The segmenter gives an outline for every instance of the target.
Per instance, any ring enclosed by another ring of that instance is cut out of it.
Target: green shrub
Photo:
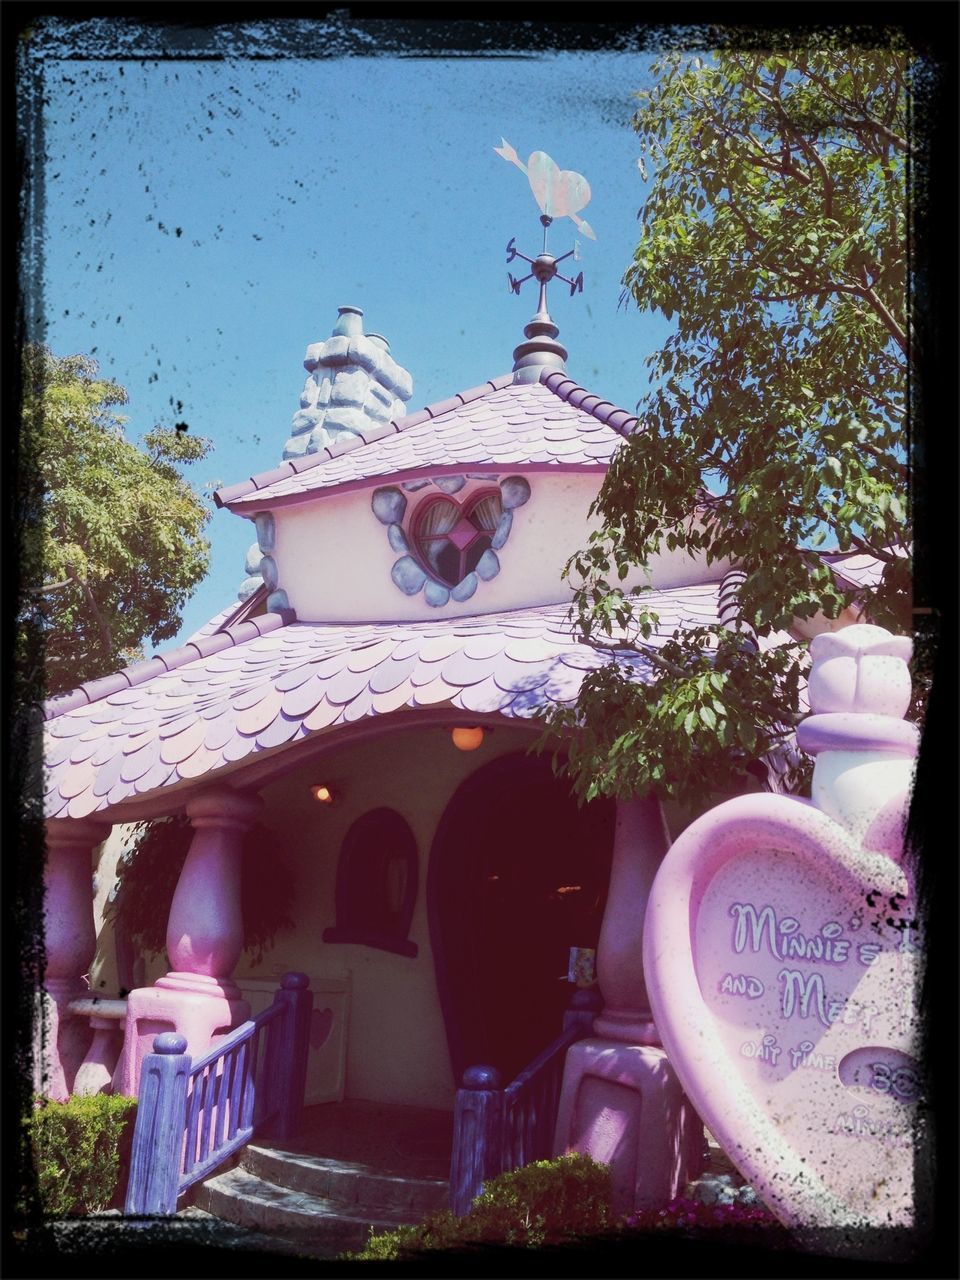
[[[572,1154],[548,1161],[541,1161],[490,1179],[464,1218],[457,1218],[447,1209],[428,1216],[421,1224],[371,1236],[362,1252],[349,1256],[364,1260],[396,1260],[424,1250],[456,1249],[485,1244],[504,1244],[536,1248],[603,1232],[611,1226],[609,1169],[586,1155]]]
[[[85,1214],[108,1208],[116,1195],[122,1166],[128,1162],[137,1102],[135,1098],[116,1095],[73,1096],[65,1104],[39,1099],[32,1114],[25,1122],[29,1129],[41,1209],[46,1217]]]

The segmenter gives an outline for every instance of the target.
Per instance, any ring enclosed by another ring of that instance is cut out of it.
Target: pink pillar
[[[210,985],[197,979],[212,979],[222,990],[238,991],[230,976],[243,949],[243,926],[240,901],[242,836],[262,809],[261,799],[226,789],[205,792],[187,804],[186,811],[196,831],[171,904],[166,939],[168,956],[173,969],[162,982],[173,986],[172,979],[183,978],[190,989],[202,989]]]
[[[77,1094],[89,1095],[110,1092],[112,1079],[120,1053],[120,1038],[126,1017],[126,999],[108,1000],[95,997],[76,1001],[71,1004],[72,1013],[87,1018],[92,1032],[92,1042],[84,1060],[76,1074],[73,1091]]]
[[[597,951],[597,977],[606,1005],[594,1023],[594,1037],[575,1043],[567,1053],[559,1105],[554,1147],[556,1154],[572,1151],[586,1152],[612,1168],[614,1209],[623,1213],[664,1206],[700,1168],[703,1129],[659,1043],[646,991],[642,956],[644,915],[654,877],[670,841],[658,798],[648,796],[618,803],[609,891]]]
[[[608,897],[597,949],[597,977],[606,1004],[593,1025],[597,1036],[632,1044],[659,1045],[644,982],[642,952],[644,915],[654,877],[670,842],[660,803],[655,795],[618,803]]]
[[[110,827],[87,819],[54,819],[46,821],[46,856],[44,872],[44,932],[46,963],[43,985],[43,1028],[37,1028],[41,1041],[35,1047],[39,1092],[58,1101],[66,1100],[72,1090],[74,1078],[89,1045],[91,1034],[86,1019],[79,1019],[68,1009],[71,1002],[89,993],[85,979],[96,948],[92,885],[92,852],[109,834]]]
[[[249,1017],[249,1007],[230,975],[243,949],[244,938],[240,896],[242,836],[262,808],[262,800],[224,787],[203,792],[185,806],[195,832],[171,905],[166,940],[171,970],[151,987],[137,989],[129,994],[124,1045],[114,1082],[115,1093],[136,1094],[142,1057],[151,1050],[154,1035],[171,1030],[185,1036],[192,1057],[204,1054],[218,1038]]]

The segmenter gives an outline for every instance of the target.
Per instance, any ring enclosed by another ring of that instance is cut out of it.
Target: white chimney
[[[405,404],[412,396],[412,380],[409,373],[391,358],[387,341],[379,335],[363,333],[362,312],[358,307],[339,307],[339,317],[331,339],[308,346],[304,363],[309,375],[300,400],[301,408],[293,417],[291,436],[282,452],[285,460],[315,453],[345,436],[355,437],[404,414]]]

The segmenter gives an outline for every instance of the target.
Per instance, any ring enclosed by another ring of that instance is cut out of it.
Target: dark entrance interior
[[[578,809],[565,780],[554,778],[549,759],[516,754],[491,762],[468,779],[454,795],[440,822],[432,851],[428,887],[431,937],[454,1074],[458,1085],[467,1066],[483,1063],[498,1067],[507,1082],[559,1034],[572,989],[565,979],[570,946],[596,948],[610,870],[615,812],[612,801],[597,801]]]

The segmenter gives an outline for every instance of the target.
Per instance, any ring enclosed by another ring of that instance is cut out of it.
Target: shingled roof
[[[869,591],[875,590],[879,586],[886,565],[885,561],[866,553],[858,552],[820,552],[820,558],[828,564],[845,585]],[[910,555],[908,547],[898,544],[885,548],[888,552],[902,559],[908,559]]]
[[[624,437],[637,427],[637,418],[581,387],[562,372],[543,369],[538,382],[516,383],[511,373],[407,415],[369,433],[253,476],[248,480],[216,491],[216,504],[240,512],[291,504],[317,497],[321,491],[362,485],[372,479],[388,475],[404,479],[426,472],[432,475],[482,468],[509,468],[516,471],[564,469],[603,471]]]
[[[246,758],[367,717],[446,704],[466,711],[526,719],[555,704],[573,702],[585,674],[608,659],[579,640],[569,619],[569,605],[559,604],[467,618],[372,624],[292,623],[270,614],[155,659],[148,679],[138,670],[131,681],[123,672],[75,693],[55,707],[45,729],[46,815],[80,818],[175,783],[206,776]],[[651,592],[645,601],[661,618],[650,644],[659,647],[677,627],[717,624],[719,582]],[[637,679],[649,678],[650,664],[641,657],[630,660]],[[790,640],[784,633],[763,642],[765,646]]]

